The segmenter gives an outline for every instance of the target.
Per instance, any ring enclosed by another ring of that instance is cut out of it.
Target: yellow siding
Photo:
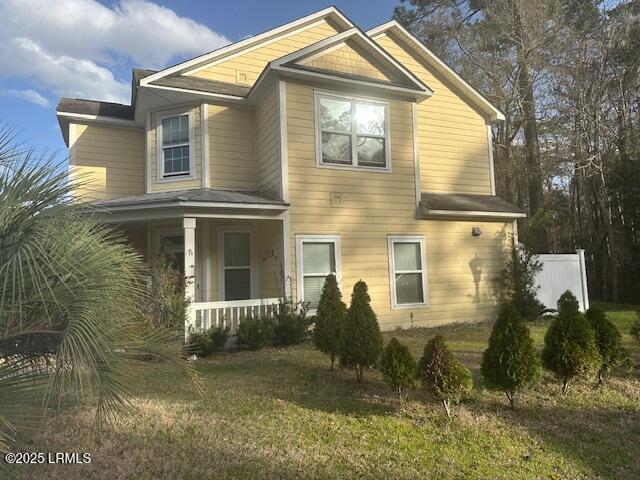
[[[293,292],[296,285],[296,234],[340,234],[342,250],[343,294],[348,300],[355,281],[362,279],[368,283],[373,306],[384,329],[410,325],[409,310],[391,310],[387,235],[424,235],[426,239],[429,307],[413,309],[415,325],[432,325],[455,321],[479,321],[487,318],[494,310],[491,281],[503,266],[505,235],[511,232],[511,223],[415,220],[414,166],[411,103],[396,101],[390,102],[390,136],[392,173],[376,173],[315,167],[313,88],[287,82],[288,159],[291,206],[291,239]],[[343,205],[331,208],[331,192],[343,193]],[[482,237],[472,237],[471,228],[480,224],[483,232]],[[475,276],[472,270],[477,265],[480,271]]]
[[[269,62],[336,34],[338,32],[324,20],[317,24],[297,33],[239,55],[192,74],[194,76],[211,80],[248,85],[253,85],[262,71]]]
[[[169,191],[196,188],[202,187],[202,158],[201,149],[202,139],[200,121],[200,107],[197,105],[192,107],[176,110],[172,109],[166,112],[155,112],[151,114],[151,125],[149,137],[150,158],[151,162],[151,169],[149,173],[151,177],[151,191]],[[158,182],[158,166],[157,143],[156,131],[157,127],[157,118],[166,114],[175,112],[176,114],[183,113],[192,112],[193,116],[194,144],[194,175],[192,179],[182,180],[175,180],[163,182]]]
[[[208,105],[209,157],[210,187],[237,190],[256,190],[256,180],[254,159],[255,153],[254,130],[254,113],[251,109],[214,105]]]
[[[77,190],[77,194],[83,200],[102,200],[144,193],[145,189],[144,176],[145,154],[144,145],[144,130],[140,129],[108,126],[91,124],[72,124],[70,158],[71,178],[87,183]],[[72,133],[75,128],[75,137]]]
[[[316,58],[301,63],[311,67],[331,71],[352,74],[382,80],[390,80],[387,76],[349,45],[346,43],[338,48],[330,50],[329,52]]]
[[[280,194],[280,177],[281,173],[280,156],[280,141],[279,118],[277,88],[277,82],[256,107],[256,152],[257,182],[258,190],[273,198],[278,198]]]
[[[491,194],[487,128],[484,118],[458,95],[444,84],[434,72],[428,69],[391,37],[383,34],[374,38],[383,48],[431,88],[434,92],[432,97],[418,104],[417,113],[419,136],[420,167],[421,173],[420,183],[423,191],[449,193]]]

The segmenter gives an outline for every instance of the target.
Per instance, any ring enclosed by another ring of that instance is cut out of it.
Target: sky
[[[106,1],[84,0],[0,0],[0,18],[4,19],[0,33],[0,123],[18,129],[20,141],[63,158],[67,153],[55,115],[55,107],[61,97],[82,98],[130,104],[131,68],[136,67],[158,69],[198,55],[291,21],[333,4],[363,30],[390,20],[398,0],[336,0],[332,2],[300,0],[182,0],[124,0]]]

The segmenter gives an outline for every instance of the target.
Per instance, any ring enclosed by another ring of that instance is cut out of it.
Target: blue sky
[[[55,115],[55,106],[61,96],[129,102],[129,87],[132,67],[160,68],[283,24],[333,4],[364,30],[390,19],[399,0],[337,0],[333,2],[289,0],[224,0],[179,1],[175,0],[123,0],[111,1],[77,0],[0,0],[0,15],[4,24],[0,32],[0,122],[14,126],[20,131],[20,139],[28,144],[58,153],[61,160],[66,154],[66,148],[62,140]]]

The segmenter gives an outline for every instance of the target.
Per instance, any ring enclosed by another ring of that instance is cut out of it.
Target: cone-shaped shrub
[[[586,313],[586,317],[590,322],[595,334],[596,343],[601,359],[601,365],[598,374],[598,379],[600,384],[604,383],[606,376],[614,370],[620,368],[631,368],[631,362],[629,354],[622,344],[622,338],[619,332],[613,323],[608,320],[603,309],[599,307],[592,307]]]
[[[577,299],[570,291],[565,291],[558,301],[558,314],[547,331],[542,356],[543,365],[557,376],[563,383],[562,390],[565,394],[571,381],[580,376],[588,376],[596,372],[600,365],[600,358],[596,344],[594,331],[589,322],[579,310]]]
[[[389,342],[385,347],[382,352],[380,368],[386,382],[394,390],[401,396],[405,393],[408,388],[412,386],[416,375],[417,365],[407,346],[401,343],[394,337]]]
[[[637,317],[635,321],[630,330],[630,332],[631,336],[635,338],[639,343],[640,341],[640,309],[638,309],[637,313]]]
[[[541,366],[539,357],[535,349],[528,327],[516,308],[511,304],[503,304],[500,309],[497,320],[494,324],[488,346],[483,355],[481,366],[481,371],[488,387],[494,389],[503,391],[509,400],[511,408],[515,407],[516,397],[519,392],[534,384],[539,380]]]
[[[472,389],[472,379],[469,370],[460,364],[448,348],[442,336],[438,335],[432,339],[425,345],[423,355],[418,364],[418,374],[422,382],[423,388],[437,399],[441,401],[448,416],[451,416],[450,410],[451,404],[457,402]]]
[[[348,310],[341,340],[340,355],[340,361],[343,366],[355,368],[358,382],[362,382],[364,368],[375,365],[381,353],[383,342],[376,315],[372,309],[366,283],[361,280],[354,285],[350,306]]]
[[[346,317],[347,310],[342,298],[335,275],[331,274],[326,277],[317,310],[314,330],[313,333],[313,342],[317,349],[329,355],[331,361],[331,365],[330,369],[333,370],[336,357],[338,356],[340,347],[340,340]]]

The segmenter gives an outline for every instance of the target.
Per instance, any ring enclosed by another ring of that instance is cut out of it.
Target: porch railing
[[[229,327],[232,333],[236,332],[242,319],[250,315],[254,317],[261,317],[272,316],[278,311],[279,303],[279,298],[270,298],[266,299],[255,299],[231,301],[207,302],[196,302],[191,305],[194,324],[196,330],[207,329],[213,326],[218,326]]]

